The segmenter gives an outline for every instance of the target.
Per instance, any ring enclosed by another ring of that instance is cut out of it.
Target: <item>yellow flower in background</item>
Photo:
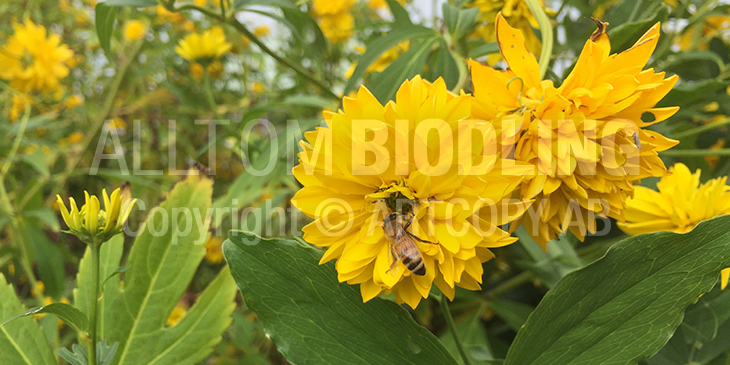
[[[79,95],[72,95],[66,100],[65,104],[65,108],[70,109],[74,108],[78,106],[83,105],[84,101],[83,97]]]
[[[181,304],[177,304],[168,317],[167,321],[166,322],[167,326],[175,326],[185,315],[187,311],[187,308]]]
[[[262,82],[258,81],[256,81],[252,83],[252,90],[253,92],[258,94],[262,93],[266,90],[265,86]]]
[[[249,46],[251,42],[249,38],[244,35],[242,35],[240,39],[241,39],[242,46],[244,47],[244,48]]]
[[[264,25],[260,25],[255,28],[254,29],[253,33],[255,37],[262,38],[267,36],[270,34],[270,30],[268,26]]]
[[[320,27],[324,35],[331,43],[336,44],[345,43],[354,34],[354,17],[349,13],[343,13],[341,14],[324,16],[321,18]]]
[[[356,2],[356,0],[313,0],[312,5],[313,9],[312,9],[314,16],[327,16],[340,15],[347,12],[350,12],[353,6]]]
[[[52,304],[57,302],[51,297],[45,297],[44,300],[43,306],[46,306]],[[64,325],[64,323],[62,320],[58,319],[56,325],[57,329],[61,329]],[[70,304],[68,298],[64,297],[63,296],[59,302],[59,303]],[[40,313],[33,316],[40,319],[45,317],[48,315],[45,313]],[[37,283],[40,287],[43,283],[39,281]]]
[[[709,48],[707,40],[717,36],[726,42],[730,41],[730,32],[727,31],[730,29],[730,15],[710,15],[703,18],[704,21],[701,26],[701,36],[695,39],[695,31],[700,29],[699,23],[696,25],[692,24],[686,27],[682,33],[674,39],[674,43],[678,45],[681,50],[685,51],[695,48],[699,50],[706,50]],[[698,44],[694,44],[698,41],[702,41]]]
[[[368,6],[371,10],[376,11],[387,8],[388,6],[386,0],[368,0],[368,3],[367,1]]]
[[[66,206],[61,196],[57,194],[57,202],[64,221],[69,228],[70,233],[74,234],[86,243],[99,245],[122,231],[124,225],[128,218],[137,199],[131,199],[129,185],[125,184],[122,189],[118,188],[109,196],[104,188],[103,193],[104,209],[101,209],[99,200],[95,195],[90,195],[85,190],[85,204],[79,210],[74,199],[70,197],[70,211]]]
[[[709,155],[704,157],[705,160],[710,167],[711,171],[715,170],[720,157],[719,155]],[[725,145],[725,139],[723,138],[719,138],[714,144],[709,147],[709,150],[718,150],[722,149]]]
[[[144,24],[140,21],[136,20],[130,20],[125,23],[124,30],[124,38],[129,41],[135,41],[139,40],[143,38],[146,32],[146,28]]]
[[[533,53],[539,56],[541,51],[541,42],[534,33],[532,29],[538,27],[537,21],[524,0],[475,0],[468,7],[479,8],[478,25],[474,34],[479,36],[486,42],[493,42],[497,40],[497,35],[495,29],[495,20],[500,12],[510,25],[520,30],[524,36],[527,49]],[[489,64],[493,65],[500,60],[499,54],[489,56]],[[538,0],[538,2],[548,14],[550,12],[544,8],[543,0]]]
[[[190,34],[180,41],[176,49],[177,53],[186,60],[198,62],[206,64],[215,59],[220,57],[230,50],[231,44],[226,41],[225,35],[221,27],[213,27],[200,34]]]
[[[717,101],[713,101],[707,104],[702,107],[702,110],[706,112],[714,112],[718,110],[719,108],[719,104]]]
[[[374,62],[369,66],[365,72],[366,75],[372,72],[381,72],[387,68],[390,64],[409,49],[409,41],[399,42],[397,46],[392,48],[384,53]],[[357,63],[353,63],[345,74],[345,78],[349,79],[357,65]],[[359,46],[354,49],[361,54],[365,53],[365,49]]]
[[[223,239],[219,237],[211,237],[205,245],[206,250],[205,259],[207,262],[214,265],[223,262],[224,256],[223,257],[222,247]]]
[[[664,74],[642,69],[651,56],[659,38],[659,23],[655,25],[629,49],[621,53],[610,55],[610,46],[604,23],[598,23],[599,28],[586,43],[574,68],[559,88],[554,87],[551,80],[541,80],[537,60],[525,47],[524,38],[520,31],[509,26],[503,17],[498,16],[497,25],[501,53],[510,68],[504,72],[470,61],[474,94],[474,116],[494,123],[505,153],[513,149],[516,160],[528,162],[536,167],[536,175],[522,183],[520,191],[523,199],[534,199],[535,214],[526,214],[521,219],[532,238],[545,247],[546,243],[568,229],[582,241],[587,231],[595,233],[595,216],[610,216],[622,222],[626,198],[633,195],[633,183],[643,178],[664,176],[668,173],[657,152],[668,149],[678,143],[644,127],[665,120],[677,112],[678,107],[653,108],[671,89],[679,77],[664,78]],[[653,115],[653,122],[643,122],[644,113]]]
[[[55,91],[59,88],[60,81],[69,74],[68,62],[72,60],[74,54],[66,45],[61,43],[61,39],[58,35],[51,33],[47,34],[46,27],[34,24],[30,19],[26,19],[24,24],[13,23],[14,34],[0,50],[0,78],[9,81],[10,86],[21,92],[37,91],[48,93]]]
[[[84,136],[82,132],[76,131],[69,135],[69,136],[62,139],[58,142],[58,147],[63,147],[79,143],[84,140]]]
[[[392,292],[396,300],[415,308],[422,298],[427,298],[433,284],[452,300],[456,286],[479,291],[483,272],[482,263],[494,257],[490,249],[510,244],[517,240],[497,227],[513,220],[529,206],[529,202],[506,203],[502,200],[511,194],[531,167],[517,163],[509,166],[495,155],[496,147],[494,138],[458,150],[468,144],[457,142],[477,131],[493,138],[494,131],[490,123],[471,120],[471,96],[450,94],[442,78],[432,84],[416,76],[413,80],[404,82],[397,92],[395,100],[383,105],[365,87],[361,87],[355,97],[343,98],[343,109],[336,113],[323,112],[328,127],[305,133],[299,163],[292,171],[303,187],[292,199],[292,204],[315,221],[302,229],[307,242],[327,249],[320,263],[335,259],[339,282],[359,284],[363,301]],[[405,229],[421,256],[423,267],[408,269],[391,249],[394,245],[388,235],[395,222]],[[452,137],[443,140],[428,133],[434,128]],[[491,214],[505,209],[513,214]],[[460,157],[456,163],[452,160],[460,150]]]
[[[176,23],[183,22],[187,19],[185,17],[182,13],[176,12],[174,13],[169,11],[161,5],[157,5],[155,9],[157,16],[157,23],[164,23],[169,22]]]
[[[11,99],[11,106],[9,110],[9,122],[13,123],[19,119],[25,112],[26,108],[26,101],[30,105],[30,101],[27,95],[19,94],[14,94]]]
[[[657,183],[657,191],[641,186],[636,186],[634,192],[634,198],[628,200],[625,215],[626,221],[618,224],[619,228],[630,235],[663,231],[671,231],[681,233],[690,231],[701,221],[721,215],[730,214],[730,186],[726,185],[727,177],[712,179],[701,185],[700,180],[701,171],[698,169],[693,175],[683,163],[678,163],[670,168],[671,175],[665,176]],[[725,288],[730,277],[730,268],[722,270],[721,287]]]

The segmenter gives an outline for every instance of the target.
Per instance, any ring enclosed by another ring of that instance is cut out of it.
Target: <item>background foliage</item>
[[[3,163],[0,220],[0,319],[4,320],[33,307],[54,302],[71,302],[85,312],[83,287],[88,275],[84,244],[61,231],[54,194],[81,197],[84,190],[95,191],[130,180],[134,195],[146,204],[133,212],[131,228],[147,230],[150,207],[213,207],[260,208],[234,226],[231,213],[214,214],[206,246],[192,246],[195,234],[173,246],[170,237],[117,238],[103,246],[103,279],[124,263],[132,267],[105,285],[102,333],[119,341],[115,363],[179,363],[266,364],[319,363],[419,362],[419,358],[462,362],[436,300],[425,301],[412,313],[400,308],[387,295],[363,306],[355,288],[336,283],[333,265],[316,266],[320,253],[297,239],[306,220],[275,214],[300,186],[289,173],[295,153],[290,119],[303,132],[319,124],[322,109],[337,109],[340,98],[365,83],[380,101],[389,101],[402,81],[419,73],[431,81],[443,76],[449,89],[471,91],[464,59],[494,62],[499,47],[475,33],[483,23],[479,10],[462,1],[357,1],[349,11],[355,20],[350,37],[334,42],[309,2],[236,0],[223,4],[235,16],[220,24],[220,2],[170,2],[182,12],[165,12],[155,0],[1,2],[0,45],[13,35],[12,22],[28,18],[57,34],[76,54],[70,75],[63,80],[63,95],[31,95],[28,107],[13,101],[16,94],[5,82],[0,93],[0,154]],[[724,216],[705,223],[686,236],[664,233],[627,239],[612,223],[608,235],[589,237],[582,244],[569,234],[549,243],[547,253],[518,230],[519,243],[496,250],[497,258],[486,263],[482,292],[457,291],[451,310],[472,363],[568,363],[725,364],[730,357],[729,292],[714,288],[720,268],[730,267],[728,219]],[[651,128],[681,143],[662,155],[668,166],[678,161],[702,172],[702,181],[730,174],[730,151],[723,146],[730,138],[730,4],[699,0],[558,0],[545,2],[554,37],[548,77],[558,85],[571,70],[584,43],[596,27],[590,16],[608,21],[613,53],[626,49],[657,20],[662,22],[662,35],[649,67],[679,75],[680,81],[658,106],[681,106],[676,116]],[[50,314],[15,320],[0,329],[0,363],[46,364],[61,360],[53,350],[79,342],[74,331]],[[187,34],[220,25],[233,48],[221,61],[222,69],[208,84],[175,51],[175,45]],[[244,229],[265,237],[285,236],[254,247],[243,244],[239,235],[222,246],[228,229]],[[214,166],[213,177],[178,181],[194,160]],[[126,39],[123,26],[136,19],[146,26],[142,40]],[[103,159],[95,175],[88,174],[96,150],[111,154],[119,150],[126,159]],[[217,126],[215,138],[198,119],[231,119],[231,124]],[[270,121],[280,133],[272,138],[256,125],[260,117]],[[265,167],[272,156],[277,162],[269,175],[258,176],[250,171]],[[161,175],[123,174],[124,169],[163,170]],[[625,343],[633,343],[632,351],[614,352]],[[221,252],[225,252],[233,275],[229,275]],[[243,295],[235,298],[234,278]],[[614,323],[593,332],[596,323]],[[18,153],[9,158],[17,140]]]

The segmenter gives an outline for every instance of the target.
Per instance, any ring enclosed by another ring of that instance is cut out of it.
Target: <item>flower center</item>
[[[28,68],[32,65],[34,61],[34,57],[31,53],[27,52],[24,52],[20,59],[21,64],[24,70]]]
[[[402,182],[400,183],[393,183],[382,187],[372,194],[367,195],[366,199],[371,202],[379,202],[385,204],[389,211],[405,215],[415,214],[418,203],[418,199],[412,190]]]

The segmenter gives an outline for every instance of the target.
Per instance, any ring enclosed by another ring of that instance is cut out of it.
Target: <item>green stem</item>
[[[206,99],[212,112],[214,113],[215,118],[218,118],[217,108],[213,94],[211,83],[210,76],[207,70],[207,66],[203,66],[204,88]]]
[[[683,149],[671,150],[660,152],[662,157],[691,157],[714,156],[730,156],[730,148],[726,148],[724,149],[713,150],[707,149]]]
[[[672,138],[679,139],[699,134],[703,132],[707,131],[723,126],[730,124],[730,117],[723,120],[711,123],[680,132],[673,135],[672,134]]]
[[[134,60],[145,42],[138,42],[130,56],[117,73],[110,87],[101,110],[94,121],[91,127],[88,131],[83,142],[83,146],[79,153],[75,156],[73,160],[70,160],[65,171],[58,180],[63,181],[71,174],[81,159],[84,151],[90,146],[91,142],[99,131],[113,107],[121,83],[130,65]]]
[[[488,291],[484,297],[490,300],[499,296],[518,287],[519,287],[533,279],[533,274],[529,271],[524,271],[519,274],[513,276],[494,288]]]
[[[324,92],[325,95],[335,100],[340,100],[340,97],[331,91],[330,88],[321,81],[317,79],[301,66],[286,58],[279,55],[268,47],[262,42],[250,31],[234,17],[228,18],[228,23],[230,24],[260,48],[264,52],[268,54],[277,61],[285,65],[315,85]]]
[[[465,365],[470,365],[469,359],[464,349],[462,342],[458,333],[454,322],[453,317],[449,308],[446,295],[442,293],[439,299],[439,303],[444,316],[447,323],[448,328],[452,335],[457,348],[460,354]]]
[[[537,0],[524,0],[537,20],[542,40],[542,48],[539,60],[540,74],[542,80],[546,72],[551,58],[553,45],[553,30],[548,17]]]
[[[89,331],[90,343],[88,348],[89,352],[89,365],[95,365],[96,361],[97,328],[99,296],[99,277],[100,255],[100,247],[95,242],[90,245],[92,257],[92,272],[91,276],[93,287],[92,292],[89,321],[90,319]]]

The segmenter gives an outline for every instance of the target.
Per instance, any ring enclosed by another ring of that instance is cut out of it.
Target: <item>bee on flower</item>
[[[320,264],[335,259],[339,281],[360,285],[363,302],[392,291],[396,300],[415,308],[422,298],[426,298],[434,284],[448,297],[453,299],[456,286],[479,291],[483,272],[482,263],[495,257],[491,250],[517,241],[498,227],[516,219],[531,203],[527,201],[505,201],[532,167],[528,165],[498,158],[494,131],[490,123],[471,119],[471,96],[450,94],[442,78],[431,84],[417,76],[401,85],[394,100],[382,105],[364,86],[352,97],[344,97],[342,111],[324,113],[327,126],[305,134],[299,161],[292,173],[304,187],[292,198],[293,205],[315,221],[303,228],[305,241],[326,249]]]
[[[625,222],[618,222],[619,228],[629,235],[635,235],[660,231],[671,231],[681,233],[687,232],[694,228],[701,221],[718,216],[730,214],[730,186],[726,185],[727,177],[712,179],[703,184],[700,183],[701,170],[692,173],[687,166],[681,163],[677,163],[669,169],[671,174],[661,178],[657,185],[657,191],[641,186],[634,187],[634,197],[626,202]],[[721,274],[721,288],[725,288],[730,278],[730,268],[723,270]]]
[[[533,164],[536,175],[523,181],[520,191],[523,200],[535,199],[533,209],[521,218],[530,236],[544,247],[549,240],[569,230],[581,240],[590,232],[596,232],[596,216],[623,220],[626,198],[633,196],[633,184],[647,177],[661,177],[668,173],[657,153],[673,147],[677,142],[645,128],[668,118],[678,111],[678,107],[654,108],[655,104],[669,92],[677,81],[677,75],[667,78],[651,69],[642,70],[656,46],[659,35],[659,23],[655,25],[629,49],[621,53],[610,55],[610,45],[605,23],[597,22],[598,28],[586,43],[574,68],[560,87],[556,88],[550,80],[541,80],[538,64],[534,56],[525,46],[525,39],[520,31],[509,26],[500,14],[495,22],[500,51],[510,68],[504,72],[470,61],[474,93],[474,116],[493,121],[505,153],[514,153],[515,159]],[[646,113],[654,119],[646,122],[641,119]]]
[[[122,231],[124,225],[128,218],[137,199],[131,199],[129,185],[125,184],[123,188],[118,188],[109,196],[104,188],[103,193],[104,210],[101,208],[99,200],[95,195],[90,195],[85,190],[85,204],[79,209],[74,199],[69,197],[70,209],[67,208],[61,196],[57,194],[57,202],[64,221],[67,225],[70,233],[75,235],[84,242],[90,245],[100,245]]]

